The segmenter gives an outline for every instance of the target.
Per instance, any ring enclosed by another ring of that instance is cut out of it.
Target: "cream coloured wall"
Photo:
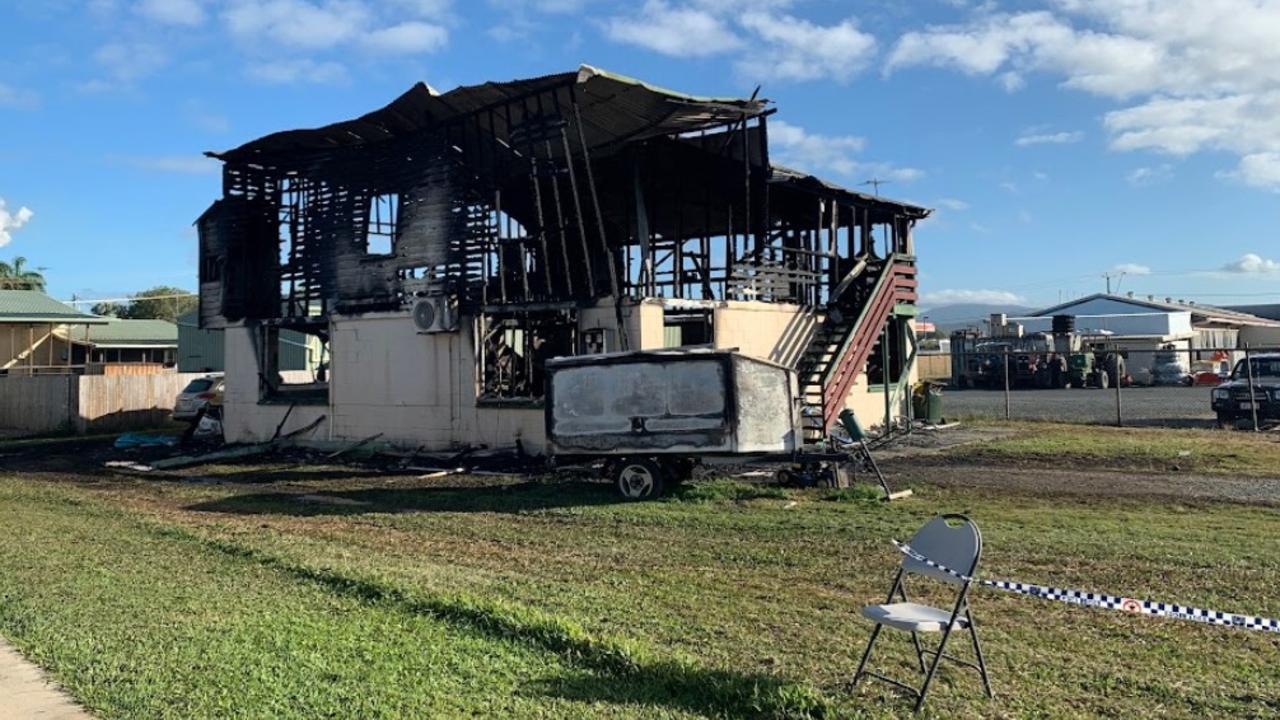
[[[384,313],[331,319],[330,401],[325,405],[298,405],[289,416],[283,432],[304,427],[322,415],[326,418],[309,439],[332,441],[357,440],[381,433],[382,439],[400,446],[438,450],[470,446],[511,447],[518,440],[531,452],[542,452],[546,446],[543,408],[477,404],[475,319],[465,317],[458,333],[418,334],[408,313]],[[821,321],[814,312],[795,306],[731,301],[716,303],[713,309],[714,343],[719,348],[737,348],[744,354],[791,366],[801,354]],[[259,404],[257,366],[249,331],[241,326],[226,329],[226,381],[224,429],[231,442],[261,442],[270,438],[288,409],[288,404]],[[646,300],[623,307],[624,324],[632,349],[655,349],[663,347],[663,302]],[[862,376],[849,395],[848,403],[863,423],[869,426],[883,423],[884,403],[882,392],[870,392]],[[613,305],[585,309],[579,314],[580,329],[617,327]]]
[[[654,349],[663,347],[663,308],[660,300],[648,299],[639,302],[627,301],[622,308],[623,323],[631,350]],[[586,330],[602,328],[612,330],[617,329],[617,313],[611,301],[591,308],[582,309],[579,314],[579,330]],[[613,347],[610,352],[618,351],[619,347]]]
[[[745,354],[793,366],[805,349],[821,322],[821,316],[813,311],[799,306],[733,301],[726,301],[714,310],[714,333],[716,346],[722,348],[737,348]],[[883,389],[870,387],[865,374],[861,374],[847,395],[846,406],[851,409],[865,427],[883,426],[885,415],[885,401]],[[906,404],[910,400],[905,391],[891,398],[891,413],[895,421],[906,413]],[[918,378],[918,368],[912,364],[909,387],[913,387]]]
[[[225,329],[225,376],[223,426],[226,440],[232,443],[249,443],[269,440],[288,410],[288,405],[258,403],[258,383],[256,359],[249,330],[239,325]],[[321,416],[328,418],[301,440],[325,440],[330,438],[331,416],[327,405],[299,405],[290,413],[282,430],[284,434],[307,426]]]
[[[727,301],[715,308],[713,315],[713,330],[715,346],[719,348],[737,348],[744,354],[769,360],[783,365],[793,365],[804,351],[820,323],[820,317],[812,311],[799,306],[736,301]]]

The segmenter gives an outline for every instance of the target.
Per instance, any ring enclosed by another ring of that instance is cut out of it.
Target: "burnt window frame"
[[[581,333],[577,311],[573,309],[529,309],[479,314],[476,318],[475,381],[477,406],[498,406],[543,407],[546,396],[546,380],[545,361],[553,357],[579,355]],[[521,362],[505,378],[497,354],[495,322],[505,326],[501,336],[504,345],[510,349],[513,362]],[[541,359],[543,365],[539,366],[535,345],[539,325],[544,329],[557,329],[563,332],[562,336],[544,338],[551,345]],[[518,351],[509,338],[515,333],[519,333]],[[556,353],[557,348],[566,351]]]
[[[328,364],[323,358],[329,354],[328,342],[323,333],[302,331],[305,336],[315,335],[322,340],[321,357],[313,371],[313,379],[309,382],[288,382],[281,377],[280,372],[296,372],[280,370],[281,333],[286,329],[275,323],[258,323],[249,327],[253,340],[254,356],[258,379],[258,392],[257,405],[279,404],[328,405],[331,388],[328,371]],[[280,380],[274,383],[270,380],[272,376]]]

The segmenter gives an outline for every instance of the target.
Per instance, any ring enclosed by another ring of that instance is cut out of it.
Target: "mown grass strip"
[[[1274,476],[1280,473],[1280,435],[1272,433],[1124,428],[1113,428],[1043,423],[1016,423],[1011,425],[1017,433],[978,444],[959,447],[947,452],[951,458],[984,462],[1007,462],[1011,463],[1075,461],[1117,469],[1168,471],[1172,470],[1252,476]]]
[[[760,717],[801,720],[828,717],[833,704],[812,686],[766,675],[705,668],[685,657],[660,658],[636,644],[618,639],[593,636],[576,623],[516,604],[459,595],[413,593],[385,581],[351,576],[328,569],[295,563],[242,544],[201,535],[176,526],[152,526],[151,531],[159,536],[190,543],[264,567],[361,602],[392,606],[412,614],[427,615],[478,630],[493,637],[525,643],[556,654],[590,671],[608,673],[645,687],[651,695],[677,701],[691,711],[731,717]]]

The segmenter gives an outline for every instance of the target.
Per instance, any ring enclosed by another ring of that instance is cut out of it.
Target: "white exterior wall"
[[[1134,308],[1120,303],[1110,303],[1127,308],[1124,314],[1076,314],[1075,319],[1076,332],[1083,334],[1104,333],[1122,336],[1189,336],[1193,331],[1190,311],[1152,312],[1133,312]],[[1026,333],[1052,332],[1052,317],[1021,317],[1008,320],[1023,325]],[[1100,300],[1084,304],[1104,303]]]
[[[512,447],[518,439],[530,453],[545,450],[544,408],[477,404],[475,319],[464,317],[458,333],[419,334],[408,312],[332,318],[329,404],[296,405],[281,432],[305,427],[323,415],[326,419],[304,439],[316,441],[355,441],[381,433],[381,439],[403,447],[441,450],[482,444],[491,447]],[[724,301],[714,307],[715,346],[740,349],[741,353],[790,366],[801,355],[819,322],[812,312],[796,306]],[[224,429],[229,442],[262,442],[270,439],[289,408],[288,402],[258,403],[258,368],[249,329],[231,326],[225,330],[226,366]],[[655,299],[623,307],[624,324],[632,350],[663,347],[663,303]],[[880,424],[884,416],[883,393],[869,390],[864,375],[849,394],[848,405],[866,425]],[[615,310],[611,304],[580,311],[580,329],[616,328]]]
[[[250,331],[243,327],[228,327],[224,332],[225,364],[224,409],[223,425],[226,441],[233,443],[249,443],[269,440],[288,410],[288,404],[259,404],[257,365]],[[330,414],[328,405],[298,405],[289,415],[287,422],[282,429],[282,435],[307,426],[323,415],[327,418],[317,429],[300,439],[321,440],[330,439]]]
[[[1280,327],[1247,327],[1241,329],[1239,333],[1239,341],[1241,345],[1247,344],[1251,347],[1258,348],[1275,349],[1280,348]]]

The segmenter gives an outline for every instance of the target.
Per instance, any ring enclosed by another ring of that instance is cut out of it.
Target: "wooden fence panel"
[[[79,432],[108,432],[153,427],[164,423],[169,418],[176,396],[190,380],[204,375],[200,373],[170,373],[159,375],[81,376],[79,380],[78,407],[76,426]]]
[[[0,430],[22,434],[45,433],[72,426],[72,399],[74,395],[75,377],[68,375],[0,376]]]
[[[921,354],[917,355],[918,373],[921,380],[946,381],[951,378],[951,353],[938,353],[936,354]]]

